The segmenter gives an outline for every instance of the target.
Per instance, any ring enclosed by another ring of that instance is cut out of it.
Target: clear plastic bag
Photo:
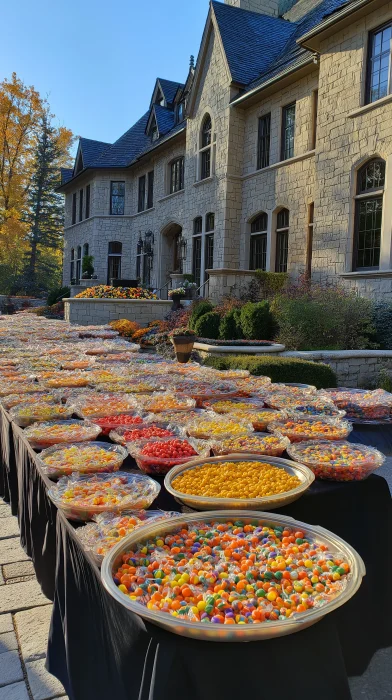
[[[363,480],[383,464],[385,456],[376,449],[362,444],[357,444],[344,441],[336,442],[316,440],[291,445],[287,451],[291,458],[309,467],[317,478],[336,481],[346,481]]]
[[[279,435],[274,435],[263,433],[253,433],[246,436],[235,438],[229,438],[219,441],[213,442],[212,447],[213,454],[217,456],[241,453],[266,455],[271,456],[280,457],[290,444],[290,440],[286,437]]]
[[[352,430],[352,425],[347,421],[322,416],[318,417],[300,417],[293,414],[286,419],[274,421],[267,426],[269,432],[283,435],[289,438],[291,443],[306,440],[318,439],[335,440],[345,440]]]
[[[182,438],[165,438],[154,440],[148,440],[136,443],[131,443],[127,442],[127,448],[130,454],[135,460],[140,470],[149,474],[165,474],[173,467],[193,460],[199,457],[209,457],[211,450],[211,442],[204,440],[197,440]],[[186,448],[188,453],[186,454],[175,456],[178,451],[176,448],[177,444],[179,448]],[[169,449],[173,445],[173,450]]]
[[[118,471],[121,467],[128,454],[126,449],[118,445],[113,445],[102,442],[86,442],[88,443],[66,444],[53,446],[42,451],[37,458],[44,473],[51,478],[57,478],[65,475],[69,475],[76,471],[83,474]]]
[[[127,413],[133,413],[137,407],[136,401],[133,396],[122,394],[99,394],[85,395],[76,399],[73,405],[75,413],[83,418],[89,418],[93,419],[113,415]]]
[[[166,392],[161,393],[154,393],[150,395],[140,396],[137,397],[137,405],[141,410],[153,413],[160,413],[168,411],[188,411],[196,407],[196,400],[182,396],[178,396],[172,393]]]
[[[24,428],[36,422],[44,422],[57,420],[65,420],[70,419],[73,413],[72,408],[65,406],[58,402],[58,403],[39,402],[39,403],[20,404],[10,409],[10,418],[19,426]]]
[[[217,439],[245,435],[253,431],[253,427],[251,423],[232,417],[215,414],[210,415],[206,414],[198,419],[190,422],[186,426],[187,433],[193,437],[201,439]]]
[[[158,483],[146,475],[130,474],[123,472],[112,474],[100,474],[92,476],[82,476],[76,473],[69,477],[62,477],[57,484],[48,489],[48,495],[57,507],[63,511],[67,518],[74,520],[88,521],[95,515],[106,511],[119,512],[123,510],[148,508],[158,495],[161,487]]]
[[[216,413],[221,414],[238,414],[241,410],[246,411],[252,409],[258,410],[264,407],[264,403],[261,399],[255,398],[243,398],[239,399],[233,398],[235,399],[216,399],[203,402],[203,407]]]
[[[112,441],[122,445],[124,445],[128,442],[136,444],[142,441],[166,438],[181,437],[185,437],[185,430],[179,426],[170,423],[166,424],[144,423],[142,422],[138,425],[134,425],[120,426],[110,431],[109,436]]]
[[[56,421],[35,423],[25,429],[24,435],[32,447],[38,449],[43,449],[50,446],[62,443],[82,442],[86,441],[95,440],[101,431],[100,427],[88,421],[76,420],[68,420],[66,421]]]
[[[368,391],[358,390],[343,389],[322,391],[323,395],[329,396],[338,408],[345,411],[348,418],[361,421],[374,421],[387,420],[391,417],[392,401],[392,395],[388,392],[381,390]]]

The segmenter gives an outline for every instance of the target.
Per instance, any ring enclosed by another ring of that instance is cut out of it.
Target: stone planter
[[[181,301],[184,297],[183,295],[178,294],[174,294],[171,296],[172,304],[171,311],[176,311],[181,308],[182,308]]]
[[[187,336],[175,336],[172,340],[173,345],[175,349],[177,360],[180,363],[187,363],[190,359],[194,344],[195,340],[194,336]]]

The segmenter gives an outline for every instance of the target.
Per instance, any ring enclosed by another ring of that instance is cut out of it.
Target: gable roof
[[[146,112],[138,121],[113,144],[108,146],[102,153],[95,165],[97,167],[126,167],[147,145],[150,141],[149,137],[145,134],[146,127],[150,112]]]
[[[157,124],[158,128],[159,136],[162,136],[166,134],[173,128],[175,120],[173,111],[169,109],[159,105],[154,105],[154,110]]]
[[[213,0],[211,4],[218,26],[231,75],[234,82],[244,85],[248,85],[270,66],[281,53],[296,30],[296,25],[285,20],[242,9]]]
[[[107,147],[112,145],[108,143],[81,137],[79,140],[79,145],[82,153],[83,163],[84,168],[89,167],[93,167],[101,155]]]
[[[184,84],[164,79],[158,78],[159,83],[162,89],[165,99],[168,104],[172,104],[175,98],[177,91],[184,88]]]
[[[70,180],[73,176],[73,169],[71,168],[61,168],[60,170],[61,180],[61,184],[64,184]]]

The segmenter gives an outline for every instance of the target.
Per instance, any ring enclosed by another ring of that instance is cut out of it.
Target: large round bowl
[[[240,453],[208,458],[199,458],[175,467],[166,475],[164,484],[168,492],[173,495],[176,500],[196,510],[226,510],[230,509],[251,510],[261,509],[268,510],[282,507],[298,499],[310,486],[315,478],[311,470],[304,465],[288,460],[260,455]],[[206,497],[182,493],[173,488],[172,483],[175,478],[187,470],[196,468],[204,464],[221,464],[225,462],[257,462],[268,463],[276,467],[283,469],[291,475],[296,477],[302,482],[299,486],[289,491],[261,498],[243,499]]]
[[[169,521],[144,526],[119,542],[104,558],[101,571],[101,576],[105,589],[123,606],[144,619],[175,634],[200,640],[222,642],[244,642],[269,639],[288,635],[302,630],[316,623],[326,615],[344,604],[356,593],[366,572],[363,561],[356,551],[343,540],[329,531],[318,526],[311,526],[283,515],[245,511],[214,511],[201,514],[182,515]],[[207,625],[200,622],[192,622],[173,617],[166,613],[150,610],[121,592],[113,580],[113,574],[121,563],[123,554],[133,549],[137,544],[157,535],[167,535],[185,524],[191,524],[198,521],[208,522],[213,521],[227,522],[240,518],[248,524],[255,519],[262,520],[266,524],[291,526],[302,530],[313,537],[320,544],[326,544],[331,551],[340,553],[350,565],[350,573],[347,578],[346,588],[337,597],[320,608],[313,608],[284,620],[271,621],[256,625]]]

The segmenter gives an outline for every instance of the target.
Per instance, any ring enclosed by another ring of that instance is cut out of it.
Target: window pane
[[[201,156],[202,160],[201,167],[201,178],[202,180],[207,178],[210,177],[211,171],[211,150],[209,147],[207,150],[202,152]]]
[[[211,138],[212,126],[211,119],[209,115],[207,115],[204,121],[202,129],[202,148],[211,144]]]
[[[282,128],[282,151],[281,156],[283,161],[294,156],[295,121],[295,114],[296,106],[295,103],[287,106],[283,109]]]
[[[73,193],[72,198],[72,224],[73,226],[76,222],[76,204],[77,206],[76,199],[76,193]]]
[[[90,185],[87,185],[86,188],[86,196],[85,213],[85,217],[88,218],[89,218],[90,214]]]
[[[355,266],[356,269],[367,268],[374,268],[379,266],[381,237],[382,203],[382,197],[357,201],[357,233],[356,237]]]
[[[285,209],[283,209],[279,211],[277,218],[277,229],[285,228],[289,226],[289,210]]]
[[[154,178],[154,171],[150,171],[148,174],[148,183],[147,204],[147,208],[149,209],[153,207],[153,200]]]
[[[125,191],[125,182],[111,182],[111,194],[110,213],[113,215],[124,215]]]
[[[119,279],[121,276],[121,256],[109,256],[108,261],[108,285],[111,279]]]
[[[269,166],[270,142],[270,133],[271,115],[267,114],[260,118],[259,117],[258,140],[257,167],[259,169]]]
[[[108,243],[108,254],[117,254],[121,255],[122,253],[122,243],[117,241],[113,241]]]
[[[268,218],[267,214],[263,212],[254,219],[252,223],[251,224],[251,231],[252,233],[259,232],[266,232],[267,230]]]
[[[170,194],[181,190],[184,188],[184,158],[179,158],[174,161],[171,165],[171,171]]]
[[[214,240],[214,236],[212,235],[208,235],[210,236],[206,236],[205,245],[205,270],[212,269],[213,269],[213,262]]]
[[[202,217],[197,217],[194,221],[194,232],[193,230],[194,235],[196,234],[200,234],[202,231]]]
[[[82,221],[83,219],[83,198],[84,192],[82,188],[79,193],[79,221]]]
[[[368,90],[367,101],[370,102],[380,99],[388,94],[388,84],[391,56],[391,37],[392,27],[390,25],[373,33],[370,38],[370,46],[368,62]]]
[[[250,245],[250,269],[257,269],[266,270],[267,243],[267,234],[262,234],[260,235],[251,236]]]
[[[367,192],[376,189],[380,189],[384,188],[385,182],[385,161],[379,159],[375,159],[365,164],[359,172],[358,183],[358,194]]]
[[[206,232],[209,232],[214,230],[215,228],[215,215],[212,213],[208,213],[206,216]]]
[[[83,256],[85,256],[89,255],[89,243],[88,245],[87,243],[83,245]]]
[[[144,175],[139,178],[138,189],[138,212],[144,211],[145,207],[145,198],[146,180],[146,176]]]
[[[199,288],[200,287],[201,279],[201,249],[202,241],[201,237],[193,238],[193,272],[194,280]]]
[[[275,272],[287,272],[288,248],[288,230],[280,232],[277,232],[276,247],[276,255]]]

